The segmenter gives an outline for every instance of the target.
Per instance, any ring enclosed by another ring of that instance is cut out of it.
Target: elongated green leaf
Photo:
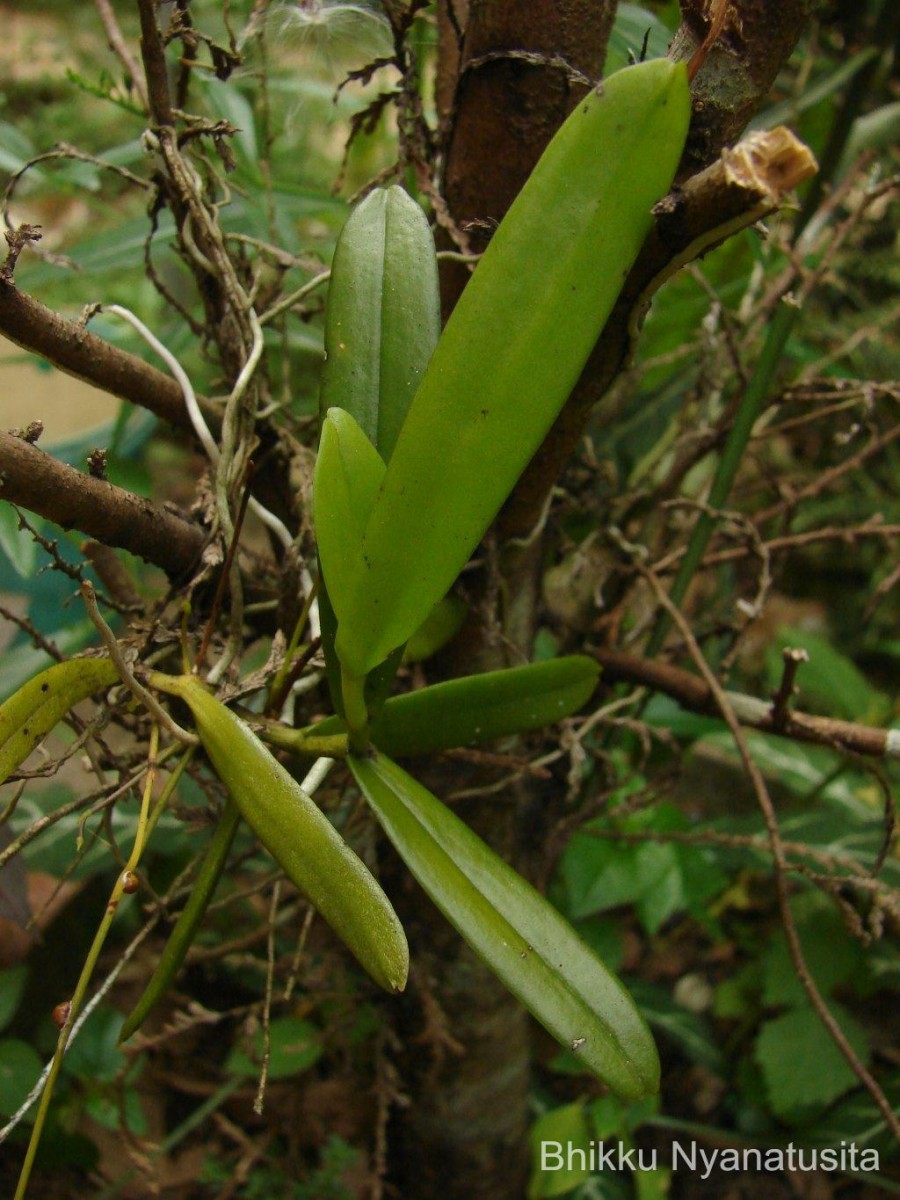
[[[444,805],[389,759],[380,754],[349,759],[354,775],[390,840],[431,899],[471,946],[528,1009],[562,1044],[571,1048],[589,1069],[624,1098],[636,1098],[658,1089],[659,1065],[654,1043],[645,1022],[623,986],[577,936],[560,914]]]
[[[384,460],[388,462],[420,379],[436,345],[440,330],[440,306],[434,241],[423,210],[401,187],[374,190],[351,213],[338,239],[329,286],[320,404],[323,421],[321,468],[317,468],[317,507],[330,514],[316,527],[326,547],[319,553],[335,620],[345,610],[362,565],[362,535],[383,470],[347,422],[327,415],[330,410],[345,410]],[[361,696],[371,711],[377,711],[390,689],[400,657],[383,665],[364,688],[350,683],[355,717],[364,722]],[[343,716],[346,703],[335,662],[334,630],[323,625],[323,643],[335,707]],[[341,472],[334,469],[335,443],[343,437],[341,461],[349,481],[341,496]]]
[[[467,606],[460,597],[451,594],[440,600],[420,627],[412,634],[403,651],[403,663],[412,663],[426,660],[443,648],[456,634],[463,625],[467,612]]]
[[[111,660],[104,658],[78,658],[51,666],[28,681],[0,707],[0,784],[11,774],[75,704],[94,693],[112,685],[119,678]]]
[[[326,356],[321,383],[321,414],[336,406],[351,412],[384,460],[388,462],[419,381],[434,350],[440,331],[440,306],[434,241],[423,210],[400,186],[373,190],[351,213],[339,237],[333,262],[327,303],[325,337]]]
[[[335,648],[335,640],[337,629],[337,620],[326,585],[322,576],[321,560],[319,566],[320,576],[318,594],[318,604],[322,650],[325,661],[325,673],[332,704],[339,718],[343,718],[344,712],[341,684],[341,666]]]
[[[168,939],[146,988],[120,1031],[119,1042],[126,1040],[141,1026],[149,1013],[170,988],[192,944],[222,873],[240,821],[240,811],[233,801],[229,801],[224,810],[200,866],[189,897]]]
[[[384,463],[356,420],[350,413],[340,408],[331,408],[324,421],[314,475],[314,514],[319,556],[331,603],[339,620],[342,604],[356,584],[365,524],[373,501],[384,475]]]
[[[532,731],[566,717],[579,710],[594,692],[599,674],[597,662],[585,656],[569,656],[549,661],[451,680],[388,700],[371,727],[372,742],[389,757],[418,755],[486,742],[505,736]],[[343,724],[336,718],[330,718],[303,732],[319,736],[343,731]],[[271,739],[287,746],[287,740]]]
[[[153,675],[154,686],[181,697],[190,708],[206,753],[241,814],[296,887],[305,895],[378,984],[391,992],[405,987],[408,968],[408,945],[398,918],[377,881],[313,801],[237,715],[215,698],[196,676],[173,677]]]

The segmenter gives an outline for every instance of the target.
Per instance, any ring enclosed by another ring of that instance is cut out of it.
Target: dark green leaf
[[[587,656],[571,656],[540,663],[456,679],[389,699],[371,726],[371,738],[376,746],[391,757],[421,755],[457,747],[484,743],[506,736],[538,729],[573,714],[585,704],[595,689],[599,671],[597,664]],[[343,731],[344,726],[337,718],[330,718],[303,732],[310,735],[323,736]],[[277,735],[270,739],[289,746],[289,739],[278,740]]]
[[[25,964],[0,971],[0,1029],[5,1028],[15,1016],[28,976],[28,968]]]
[[[528,1200],[542,1200],[563,1195],[588,1178],[591,1173],[588,1166],[591,1143],[591,1131],[582,1103],[574,1103],[550,1110],[538,1117],[531,1130],[532,1169],[527,1192]],[[577,1151],[574,1155],[567,1154],[570,1149]]]
[[[113,1081],[125,1063],[124,1055],[117,1042],[123,1022],[122,1014],[108,1009],[99,1009],[86,1023],[79,1037],[71,1043],[64,1060],[66,1072],[92,1082],[101,1081]]]
[[[43,1064],[36,1051],[25,1042],[17,1039],[2,1039],[0,1043],[0,1115],[10,1116],[17,1110],[39,1077]]]

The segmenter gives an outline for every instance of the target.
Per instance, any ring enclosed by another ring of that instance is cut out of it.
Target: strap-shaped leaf
[[[94,693],[112,685],[118,678],[116,669],[109,658],[77,658],[51,666],[28,681],[0,707],[0,784],[7,779],[74,705]]]
[[[153,676],[154,686],[182,698],[192,712],[200,739],[216,772],[243,817],[294,885],[304,894],[378,984],[389,991],[402,991],[405,985],[408,971],[408,945],[401,925],[379,883],[314,802],[238,716],[214,697],[196,676]]]
[[[350,214],[337,242],[327,300],[325,337],[326,359],[323,367],[320,404],[323,417],[331,406],[348,410],[385,460],[389,460],[417,386],[437,342],[440,329],[440,309],[437,263],[433,238],[424,211],[400,186],[373,190]]]
[[[340,718],[344,717],[344,710],[341,686],[341,669],[335,646],[335,640],[337,629],[337,620],[324,579],[320,559],[319,564],[319,586],[317,595],[320,626],[321,643],[325,664],[326,679],[333,707]]]
[[[314,474],[314,515],[320,562],[332,605],[339,622],[348,596],[356,588],[362,561],[362,538],[369,512],[385,472],[384,462],[354,417],[342,408],[331,408],[324,420]]]
[[[340,235],[333,260],[326,315],[325,350],[320,397],[322,440],[316,485],[317,533],[321,545],[320,561],[328,586],[321,590],[322,640],[330,687],[336,710],[343,716],[345,709],[340,667],[336,663],[335,641],[338,615],[347,608],[348,596],[362,570],[361,540],[375,491],[385,470],[357,436],[364,435],[385,462],[389,459],[417,387],[440,333],[440,305],[434,241],[423,209],[399,186],[374,190],[351,212]],[[369,679],[364,690],[366,707],[375,713],[386,698],[399,663],[399,653]],[[359,424],[357,430],[333,414],[342,409]],[[352,685],[359,702],[360,684]],[[340,451],[341,467],[334,462]]]
[[[240,821],[240,812],[233,800],[229,800],[223,811],[213,836],[206,850],[187,902],[173,928],[146,988],[120,1031],[119,1042],[126,1040],[141,1026],[149,1013],[170,988],[193,942],[222,873]]]
[[[419,755],[477,744],[538,729],[578,712],[594,692],[599,674],[598,664],[586,656],[568,656],[550,661],[455,679],[389,699],[371,726],[372,742],[390,758]],[[345,725],[333,716],[303,732],[320,736],[341,732]],[[290,730],[283,739],[274,728],[269,740],[289,748]]]
[[[431,899],[475,951],[551,1034],[574,1051],[588,1068],[624,1098],[636,1098],[658,1089],[659,1065],[654,1043],[644,1020],[622,984],[583,942],[555,909],[434,796],[389,759],[379,754],[349,759],[354,775],[390,840]]]

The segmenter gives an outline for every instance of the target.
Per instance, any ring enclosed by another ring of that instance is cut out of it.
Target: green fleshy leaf
[[[69,660],[55,665],[35,676],[25,684],[0,707],[0,784],[19,766],[73,705],[114,683],[118,677],[116,669],[109,659],[86,658]]]
[[[586,1067],[624,1097],[635,1098],[658,1089],[659,1065],[653,1040],[642,1017],[622,984],[578,937],[560,914],[444,805],[388,758],[379,755],[349,758],[351,768],[371,807],[407,866],[443,914],[521,1002],[562,1044],[570,1047]]]
[[[427,754],[446,749],[483,743],[502,737],[538,729],[571,715],[584,705],[595,689],[600,667],[587,656],[569,656],[547,662],[451,680],[388,700],[371,727],[372,742],[391,758]],[[332,717],[304,731],[304,735],[324,736],[343,731],[343,723]],[[273,731],[270,740],[290,749],[291,736],[283,737]]]

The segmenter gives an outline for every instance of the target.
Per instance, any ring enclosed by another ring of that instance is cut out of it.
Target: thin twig
[[[753,787],[766,826],[773,863],[776,895],[790,955],[795,971],[816,1013],[850,1068],[871,1096],[894,1136],[900,1140],[900,1121],[880,1086],[861,1060],[826,1004],[809,968],[791,911],[788,875],[790,867],[779,828],[777,816],[763,776],[751,753],[727,695],[707,662],[690,626],[679,609],[673,602],[656,576],[636,560],[635,568],[649,584],[658,600],[676,626],[688,649],[692,659],[706,682],[732,734],[742,762]]]
[[[900,536],[900,524],[880,523],[878,519],[874,518],[857,527],[827,527],[772,538],[762,543],[762,547],[769,556],[778,551],[794,549],[824,541],[842,541],[848,544],[862,537],[879,537],[888,538]],[[747,551],[743,548],[731,548],[710,553],[705,556],[701,565],[705,567],[716,565],[743,557]],[[662,574],[681,554],[677,551],[664,560],[660,560],[653,569]]]
[[[132,85],[140,97],[144,107],[149,111],[149,100],[143,75],[123,35],[110,0],[94,0],[94,4],[102,21],[110,47],[118,56],[130,78]]]
[[[795,682],[798,670],[802,664],[809,661],[809,653],[803,649],[786,647],[782,650],[783,670],[781,681],[772,701],[771,718],[776,729],[786,729],[790,721],[790,704],[797,690]]]
[[[157,924],[162,915],[160,910],[153,914],[144,926],[126,947],[118,953],[116,963],[88,1002],[86,1002],[69,1033],[66,1049],[67,1053],[90,1016],[110,991],[121,973],[135,955]],[[0,1131],[0,1145],[13,1132],[42,1093],[53,1064],[51,1059],[46,1065],[36,1083],[7,1123]]]
[[[262,1013],[263,1051],[257,1092],[253,1102],[253,1112],[260,1117],[264,1110],[264,1099],[268,1077],[271,1053],[271,1011],[273,992],[275,961],[275,935],[277,912],[281,896],[281,881],[279,878],[273,887],[269,915],[266,945],[266,977]]]
[[[773,718],[772,703],[754,696],[727,690],[725,694],[732,709],[742,725],[799,741],[828,746],[841,751],[875,757],[900,758],[900,731],[879,728],[793,710],[787,723],[778,726]],[[607,682],[625,682],[644,685],[671,696],[685,709],[705,714],[718,714],[718,709],[711,692],[698,676],[659,659],[652,659],[598,646],[590,651],[601,665]]]
[[[57,662],[64,662],[64,656],[57,645],[45,637],[28,617],[15,612],[4,605],[0,604],[0,616],[14,624],[28,636],[36,648],[41,650]]]
[[[89,580],[81,584],[81,594],[90,618],[100,634],[123,682],[137,699],[150,713],[156,722],[179,741],[189,746],[195,746],[199,744],[197,736],[185,730],[166,712],[155,698],[135,677],[131,669],[126,662],[114,634],[101,615],[97,605],[93,587]]]
[[[318,274],[298,289],[281,299],[259,316],[259,322],[262,327],[299,303],[315,290],[326,283],[331,278],[331,271],[327,270]]]
[[[875,454],[883,451],[900,437],[900,423],[897,423],[880,436],[874,436],[870,442],[854,455],[834,467],[819,473],[805,486],[791,493],[788,499],[782,500],[766,509],[754,514],[755,523],[760,524],[782,514],[786,510],[795,508],[800,502],[822,494],[843,476],[858,469]]]

